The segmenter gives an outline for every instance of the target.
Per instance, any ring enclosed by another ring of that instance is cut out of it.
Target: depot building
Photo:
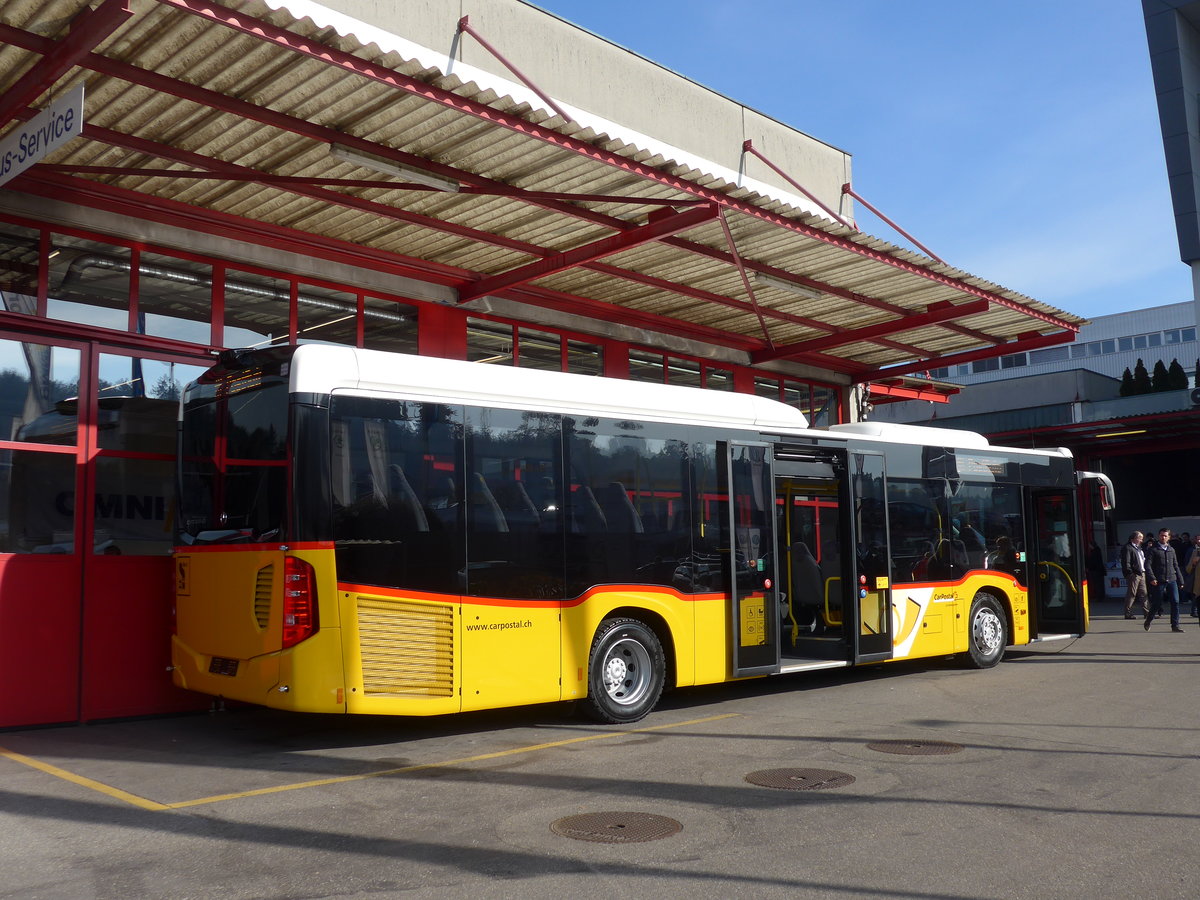
[[[9,0],[0,14],[0,727],[96,720],[203,707],[208,701],[172,687],[168,666],[172,610],[175,419],[180,388],[203,371],[221,349],[322,341],[479,363],[545,369],[765,396],[799,407],[816,427],[856,419],[865,401],[944,399],[948,389],[915,376],[927,370],[1071,341],[1081,319],[972,276],[907,242],[902,246],[869,235],[874,209],[852,189],[851,155],[519,0],[379,4],[363,0]]]

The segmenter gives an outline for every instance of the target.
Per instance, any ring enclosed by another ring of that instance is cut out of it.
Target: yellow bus
[[[811,430],[799,410],[763,397],[320,345],[228,352],[182,395],[173,677],[179,686],[211,695],[296,711],[423,715],[576,699],[600,722],[627,723],[647,715],[667,687],[952,654],[979,668],[998,664],[1008,646],[1085,633],[1088,620],[1077,503],[1081,483],[1097,481],[1111,502],[1111,485],[1103,475],[1076,472],[1069,452],[994,448],[979,434],[865,422]]]

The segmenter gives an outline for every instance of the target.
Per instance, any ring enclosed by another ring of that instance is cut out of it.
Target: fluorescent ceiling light
[[[755,280],[758,284],[771,287],[801,296],[810,299],[816,299],[822,297],[824,293],[816,289],[782,279],[760,272],[755,272]]]
[[[1147,429],[1139,429],[1141,430],[1136,430],[1113,432],[1098,434],[1095,435],[1096,438],[1112,437],[1134,435],[1147,433]]]
[[[458,192],[460,188],[459,182],[452,179],[441,177],[420,169],[364,153],[336,143],[330,145],[330,153],[335,158],[410,182],[449,192]]]

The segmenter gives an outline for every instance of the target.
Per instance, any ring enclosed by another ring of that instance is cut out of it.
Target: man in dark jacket
[[[1169,600],[1171,628],[1173,632],[1181,632],[1179,613],[1179,590],[1183,583],[1183,575],[1174,549],[1170,543],[1170,529],[1160,529],[1157,542],[1151,544],[1145,549],[1147,579],[1151,604],[1144,621],[1144,629],[1148,631],[1152,621],[1161,609],[1164,599]]]
[[[1123,574],[1127,584],[1127,590],[1125,600],[1125,619],[1134,619],[1133,607],[1135,603],[1139,603],[1143,615],[1149,612],[1149,603],[1146,582],[1145,559],[1142,548],[1143,532],[1135,531],[1130,534],[1128,542],[1122,546],[1120,553],[1120,561]]]

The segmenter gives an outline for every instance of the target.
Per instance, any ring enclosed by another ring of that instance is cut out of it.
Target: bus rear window
[[[184,544],[281,540],[286,519],[288,393],[286,380],[266,379],[248,390],[228,391],[226,382],[193,387],[184,406],[180,459],[180,506],[181,540]]]

